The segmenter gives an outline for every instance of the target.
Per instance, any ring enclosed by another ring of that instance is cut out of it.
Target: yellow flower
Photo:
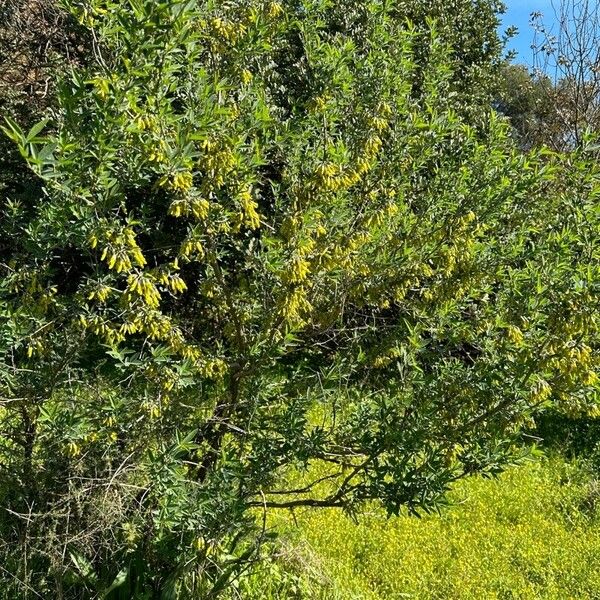
[[[246,26],[242,23],[227,22],[219,18],[215,18],[210,22],[213,28],[221,37],[230,42],[234,42],[243,36],[246,31]]]
[[[67,444],[66,450],[68,455],[72,457],[75,457],[80,455],[81,454],[81,450],[77,443],[73,441],[72,441]]]
[[[204,254],[204,249],[202,243],[199,239],[188,238],[181,244],[180,249],[180,256],[184,257],[190,261],[192,257],[195,253],[197,259],[203,258]]]
[[[149,275],[142,273],[139,273],[128,276],[128,289],[144,299],[145,303],[152,308],[156,308],[160,305],[161,296],[152,279]]]
[[[388,366],[391,362],[391,358],[387,356],[378,356],[373,362],[373,366],[376,368],[380,368]]]
[[[249,229],[257,229],[260,225],[260,216],[256,210],[258,206],[257,202],[253,200],[251,190],[251,188],[248,188],[237,195],[241,205],[243,215],[244,223]]]
[[[104,100],[108,97],[110,89],[110,82],[108,79],[97,77],[92,80],[92,82],[97,91],[99,97]]]
[[[548,382],[542,379],[539,379],[534,386],[531,392],[530,396],[530,400],[534,403],[538,403],[542,402],[546,400],[550,397],[552,393],[552,389]]]
[[[248,84],[252,81],[253,77],[253,74],[248,69],[244,69],[241,74],[241,78],[244,84]]]
[[[184,198],[173,201],[169,208],[169,215],[176,217],[187,216],[191,215],[195,218],[199,220],[205,219],[208,216],[210,204],[205,198]]]
[[[371,125],[378,131],[383,131],[389,127],[389,124],[387,120],[381,117],[373,117],[371,120]]]
[[[152,150],[147,159],[151,162],[160,163],[165,161],[166,160],[166,156],[162,150],[158,148],[154,148],[156,149]]]
[[[268,11],[268,16],[272,18],[276,18],[281,15],[284,11],[283,7],[282,7],[281,3],[277,2],[272,2],[269,4]]]
[[[373,136],[369,138],[365,144],[365,151],[368,156],[373,156],[378,153],[381,148],[382,144],[382,140],[377,136]]]
[[[110,287],[104,284],[100,284],[88,294],[88,300],[93,300],[95,299],[102,303],[108,298],[112,291]]]
[[[193,182],[193,175],[188,171],[183,172],[178,172],[173,175],[170,182],[172,190],[182,193],[186,193],[191,189]]]
[[[184,281],[179,275],[173,274],[168,279],[168,285],[171,290],[175,293],[182,293],[187,290],[187,286]]]
[[[314,99],[315,108],[320,111],[323,111],[327,106],[328,99],[324,96],[320,96]]]
[[[135,123],[137,127],[140,131],[144,131],[144,130],[153,128],[154,122],[152,118],[148,116],[140,116],[136,119]]]
[[[307,260],[297,257],[291,262],[291,264],[286,279],[292,283],[299,283],[305,280],[310,272],[310,264]]]
[[[161,413],[161,410],[159,406],[153,403],[149,403],[143,408],[145,408],[147,412],[151,419],[155,419],[159,417]]]
[[[382,102],[379,107],[379,112],[384,116],[389,117],[392,113],[392,108],[389,103],[385,102]]]
[[[191,211],[196,219],[204,219],[208,216],[210,205],[207,199],[202,198],[198,198],[192,200],[190,204]]]
[[[306,295],[305,289],[301,287],[297,287],[285,296],[282,303],[281,314],[288,322],[293,322],[297,325],[300,325],[304,322],[301,315],[310,311],[312,307]]]

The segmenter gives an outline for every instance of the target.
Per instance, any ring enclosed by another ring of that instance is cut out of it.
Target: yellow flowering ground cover
[[[572,599],[600,598],[600,516],[595,505],[600,505],[600,489],[592,477],[579,466],[557,457],[512,468],[496,480],[474,478],[460,483],[450,497],[454,504],[440,514],[427,515],[420,519],[407,516],[387,519],[378,509],[361,516],[358,523],[334,509],[275,514],[274,519],[284,530],[282,555],[263,571],[241,585],[245,596],[267,599],[318,598],[333,600],[387,600],[405,598],[440,599]]]

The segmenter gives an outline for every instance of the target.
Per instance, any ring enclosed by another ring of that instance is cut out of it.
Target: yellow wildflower
[[[260,216],[256,210],[258,206],[257,202],[252,199],[251,187],[240,193],[238,196],[241,206],[243,214],[244,224],[251,229],[257,229],[260,225]]]
[[[268,11],[268,16],[272,18],[276,18],[283,14],[284,10],[280,2],[272,2],[269,4]]]
[[[253,76],[252,72],[247,69],[243,69],[241,75],[242,82],[245,84],[249,84],[252,80]]]

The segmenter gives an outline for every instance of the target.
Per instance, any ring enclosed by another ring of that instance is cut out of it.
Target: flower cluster
[[[103,244],[102,254],[100,260],[105,261],[110,269],[114,269],[118,273],[127,272],[131,270],[134,264],[139,267],[143,267],[147,264],[145,258],[137,242],[135,233],[132,227],[128,226],[124,227],[114,226],[103,224],[90,235],[89,240],[92,249],[97,247],[99,243]]]

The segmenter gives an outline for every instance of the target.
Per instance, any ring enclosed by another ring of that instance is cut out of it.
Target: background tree
[[[554,86],[550,90],[549,100],[553,108],[552,120],[549,124],[551,145],[557,149],[568,149],[581,144],[587,130],[598,132],[600,124],[600,7],[597,2],[588,0],[563,0],[551,3],[557,25],[553,28],[545,24],[543,13],[532,14],[532,22],[535,28],[534,49],[534,66],[539,73],[545,73],[552,78]],[[556,134],[556,125],[560,126],[560,134]]]
[[[547,25],[543,13],[533,13],[531,23],[535,31],[532,46],[534,53],[533,71],[523,65],[505,64],[499,77],[500,85],[496,92],[495,99],[497,109],[510,119],[518,142],[524,149],[544,145],[558,151],[568,151],[582,144],[587,132],[597,132],[600,124],[600,80],[599,75],[600,11],[595,2],[572,0],[552,3],[554,26]]]
[[[550,77],[541,73],[531,73],[528,67],[524,65],[507,63],[503,68],[499,77],[500,84],[494,106],[501,114],[507,117],[510,121],[517,144],[525,151],[547,144],[553,147],[559,142],[562,135],[562,125],[556,122],[555,89]]]
[[[0,458],[4,515],[1,523],[9,593],[89,597],[95,594],[215,596],[257,556],[266,535],[259,511],[297,506],[338,507],[355,512],[365,501],[380,501],[390,513],[428,510],[439,504],[451,482],[470,473],[495,473],[522,451],[513,444],[535,411],[553,401],[573,414],[597,411],[594,341],[597,331],[598,174],[585,163],[585,149],[562,163],[554,156],[524,156],[513,149],[505,126],[475,92],[470,102],[467,72],[486,80],[497,59],[476,41],[462,45],[437,3],[425,14],[421,3],[307,0],[300,2],[99,1],[63,3],[95,40],[91,60],[63,75],[48,121],[28,129],[8,119],[5,131],[40,182],[40,193],[26,200],[9,197],[3,205],[0,303],[3,401]],[[297,472],[315,475],[298,489]],[[496,5],[457,3],[469,11]]]

